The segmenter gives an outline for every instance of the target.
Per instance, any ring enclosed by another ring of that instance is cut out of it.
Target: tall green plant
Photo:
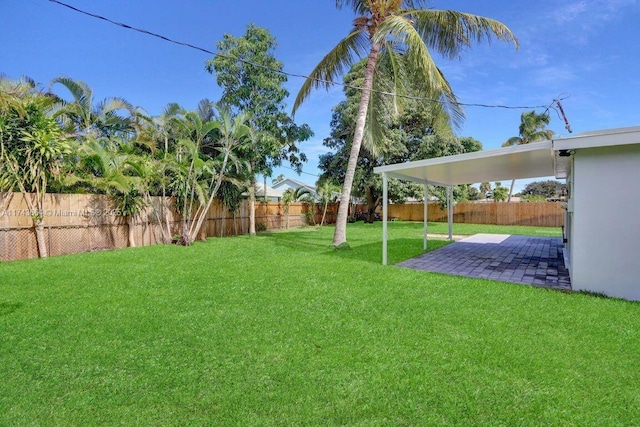
[[[314,134],[307,124],[297,125],[285,111],[285,99],[290,95],[284,86],[287,81],[286,75],[282,74],[283,64],[275,58],[276,39],[265,29],[252,24],[247,27],[245,34],[239,38],[226,33],[217,46],[220,54],[207,62],[205,69],[216,76],[217,84],[223,88],[223,94],[220,102],[230,107],[235,114],[241,113],[246,115],[247,123],[254,131],[253,138],[239,154],[250,164],[250,172],[244,176],[246,186],[249,190],[250,208],[250,234],[255,236],[255,194],[256,174],[270,176],[274,167],[281,165],[283,161],[288,161],[295,169],[300,170],[307,157],[298,149],[298,144],[310,138]]]
[[[216,197],[221,184],[227,175],[247,169],[248,165],[237,156],[237,152],[251,139],[251,129],[246,123],[246,116],[242,114],[234,116],[226,107],[219,107],[217,119],[210,121],[203,121],[196,112],[187,112],[179,121],[186,135],[179,143],[177,149],[176,164],[172,188],[179,200],[179,209],[182,216],[182,232],[178,244],[190,245],[198,236],[210,207]]]
[[[45,219],[44,200],[50,183],[55,180],[60,180],[64,165],[64,156],[71,153],[71,145],[56,121],[51,116],[52,99],[31,87],[25,90],[19,90],[11,95],[3,90],[0,98],[4,99],[2,106],[6,113],[9,107],[15,119],[22,112],[31,112],[23,117],[24,121],[18,121],[21,127],[12,129],[9,124],[12,114],[4,115],[0,140],[0,191],[6,192],[19,191],[23,196],[32,217],[40,257],[45,259],[48,255],[44,232]],[[5,134],[20,135],[19,141],[5,141]]]
[[[86,138],[85,143],[80,146],[78,153],[81,157],[76,168],[81,180],[94,192],[102,193],[110,196],[120,214],[124,219],[128,228],[128,243],[131,248],[136,246],[134,234],[135,220],[148,204],[149,194],[149,186],[152,179],[151,159],[147,156],[136,154],[128,151],[125,144],[119,144],[107,138],[94,139]]]
[[[329,180],[325,180],[316,184],[316,189],[323,207],[323,212],[321,220],[320,227],[323,227],[329,203],[336,201],[340,187]]]
[[[286,228],[289,229],[289,219],[290,205],[293,203],[305,200],[310,194],[310,190],[300,187],[302,188],[289,188],[283,193],[282,202],[284,210],[286,217]]]

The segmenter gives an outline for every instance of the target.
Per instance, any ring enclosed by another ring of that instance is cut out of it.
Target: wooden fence
[[[128,226],[116,210],[108,197],[100,195],[64,194],[47,194],[43,210],[45,237],[49,255],[53,256],[107,249],[125,248],[128,244]],[[16,193],[0,193],[0,261],[35,258],[38,254],[32,215],[22,194]],[[200,238],[247,234],[249,229],[249,203],[245,201],[235,213],[229,211],[223,204],[216,201],[210,208],[200,234]],[[271,229],[292,228],[305,224],[307,219],[305,215],[309,207],[300,203],[290,205],[288,219],[283,206],[279,203],[264,203],[256,202],[256,225]],[[165,222],[162,213],[160,197],[152,197],[143,213],[134,220],[134,239],[138,247],[162,243],[161,227],[157,220]],[[166,221],[170,224],[172,236],[180,233],[180,218],[170,200]],[[326,222],[335,222],[335,207],[331,207]],[[320,223],[321,213],[318,208],[315,217],[309,218],[311,223]]]
[[[518,225],[552,227],[559,227],[564,225],[564,210],[561,202],[504,203],[500,202],[493,202],[489,203],[460,203],[455,205],[453,215],[453,222],[458,223],[490,224],[503,225]],[[396,218],[408,221],[422,221],[424,217],[424,203],[414,203],[410,204],[389,204],[389,218]],[[447,209],[442,209],[438,203],[428,203],[428,220],[435,222],[447,222]]]

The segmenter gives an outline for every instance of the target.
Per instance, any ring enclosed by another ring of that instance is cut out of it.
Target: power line
[[[288,169],[293,171],[297,173],[304,174],[316,177],[319,177],[319,175],[314,174],[302,171],[299,171],[293,168],[282,165],[281,165],[277,167]]]
[[[109,19],[109,18],[83,10],[57,0],[48,0],[51,2],[67,8],[84,15],[97,19],[102,20],[114,25],[155,37],[167,42],[197,50],[212,55],[241,62],[256,67],[265,69],[291,77],[309,79],[329,85],[335,85],[358,90],[362,90],[361,87],[343,83],[335,82],[330,80],[315,78],[305,75],[292,73],[249,61],[244,59],[211,51],[207,49],[188,43],[175,40],[166,36]],[[470,103],[465,103],[457,102],[459,106],[474,107],[510,109],[534,109],[545,108],[548,110],[555,101],[553,101],[549,106],[545,105],[531,106],[513,106],[494,104]],[[444,101],[437,99],[406,95],[372,89],[371,92],[385,95],[401,97],[406,99],[431,102],[444,103]]]

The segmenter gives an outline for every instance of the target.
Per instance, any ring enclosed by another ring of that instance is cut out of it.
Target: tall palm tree
[[[345,177],[333,242],[334,247],[346,243],[346,227],[349,201],[358,158],[364,134],[378,62],[383,59],[391,64],[389,68],[398,72],[396,82],[391,91],[395,94],[402,95],[402,75],[409,75],[417,81],[425,82],[425,92],[439,98],[446,104],[452,107],[452,112],[461,119],[461,115],[456,114],[457,101],[449,84],[431,56],[431,50],[449,58],[454,58],[474,41],[490,40],[492,36],[502,40],[511,41],[517,46],[517,40],[508,28],[498,21],[469,14],[452,11],[427,9],[426,0],[336,0],[336,6],[340,9],[347,5],[357,14],[352,31],[331,50],[319,63],[302,86],[293,106],[294,112],[309,95],[313,88],[324,87],[328,89],[345,70],[364,55],[368,55],[353,141]]]
[[[519,126],[519,135],[510,138],[502,144],[502,147],[506,147],[516,145],[521,145],[528,144],[532,142],[547,140],[551,139],[555,133],[554,131],[546,129],[545,128],[550,122],[549,113],[537,114],[534,109],[533,111],[521,113],[521,122]],[[511,201],[512,194],[515,182],[513,178],[508,195],[507,202]]]

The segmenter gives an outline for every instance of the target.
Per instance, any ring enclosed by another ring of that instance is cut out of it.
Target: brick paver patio
[[[571,286],[568,271],[565,266],[562,251],[563,247],[561,238],[478,234],[397,264],[400,266],[415,269],[463,276],[483,278],[507,282],[559,289],[570,290]]]

